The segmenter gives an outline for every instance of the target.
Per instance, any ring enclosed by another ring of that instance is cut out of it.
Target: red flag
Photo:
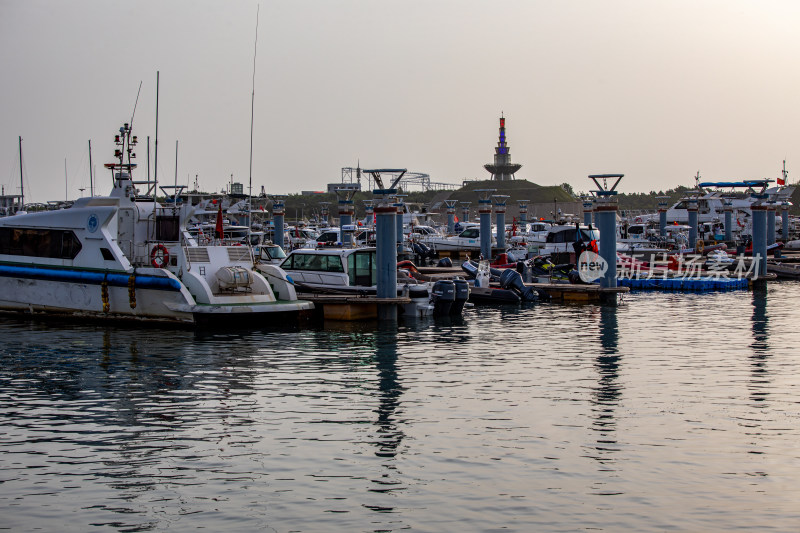
[[[223,224],[222,207],[222,203],[219,201],[219,205],[216,222],[216,226],[215,230],[218,238],[223,239]]]
[[[785,179],[781,178],[777,178],[777,184],[780,186],[784,186],[785,184]]]

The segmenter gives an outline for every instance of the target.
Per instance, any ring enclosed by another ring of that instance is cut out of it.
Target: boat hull
[[[313,303],[304,301],[245,301],[199,304],[177,277],[162,269],[154,269],[148,274],[133,274],[118,272],[11,265],[0,265],[0,312],[66,318],[70,317],[143,322],[153,322],[196,325],[220,322],[270,322],[279,315],[297,317],[301,312],[313,310]]]

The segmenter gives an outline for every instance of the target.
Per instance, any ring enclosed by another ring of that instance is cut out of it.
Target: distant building
[[[327,190],[328,193],[334,193],[338,189],[345,189],[357,191],[361,191],[361,187],[360,183],[349,183],[342,182],[329,184],[328,183]]]
[[[494,159],[494,163],[484,165],[485,169],[492,174],[492,180],[498,181],[515,180],[514,174],[521,168],[522,164],[512,164],[510,157],[510,150],[507,144],[505,128],[505,119],[501,114],[499,133],[499,140],[495,150]]]
[[[301,191],[301,195],[308,196],[323,195],[328,194],[328,191]]]

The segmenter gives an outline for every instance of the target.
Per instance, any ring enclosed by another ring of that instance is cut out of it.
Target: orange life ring
[[[162,244],[156,244],[151,251],[150,257],[151,259],[151,265],[156,268],[162,268],[166,267],[169,263],[169,253],[166,247]]]

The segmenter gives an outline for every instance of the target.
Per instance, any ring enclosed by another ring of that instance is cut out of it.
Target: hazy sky
[[[139,83],[143,82],[134,120],[141,179],[146,177],[146,138],[151,136],[151,161],[155,149],[156,71],[160,71],[158,180],[175,180],[175,143],[179,141],[177,171],[179,183],[198,181],[203,190],[220,190],[232,178],[247,185],[249,180],[250,120],[256,12],[260,8],[256,57],[253,192],[288,193],[318,189],[341,179],[341,167],[401,167],[430,174],[433,181],[454,183],[488,176],[482,165],[492,161],[500,113],[505,113],[512,161],[524,165],[517,176],[543,185],[570,183],[577,191],[590,189],[590,173],[625,173],[620,189],[625,192],[656,190],[691,184],[698,169],[705,180],[777,177],[785,158],[792,183],[800,176],[800,2],[793,0],[482,0],[288,0],[280,1],[140,0],[127,2],[103,0],[0,0],[0,111],[0,180],[8,194],[19,190],[18,136],[22,136],[27,202],[76,198],[89,184],[88,143],[91,139],[99,193],[110,190],[110,177],[101,166],[113,155],[113,133],[132,116]]]

